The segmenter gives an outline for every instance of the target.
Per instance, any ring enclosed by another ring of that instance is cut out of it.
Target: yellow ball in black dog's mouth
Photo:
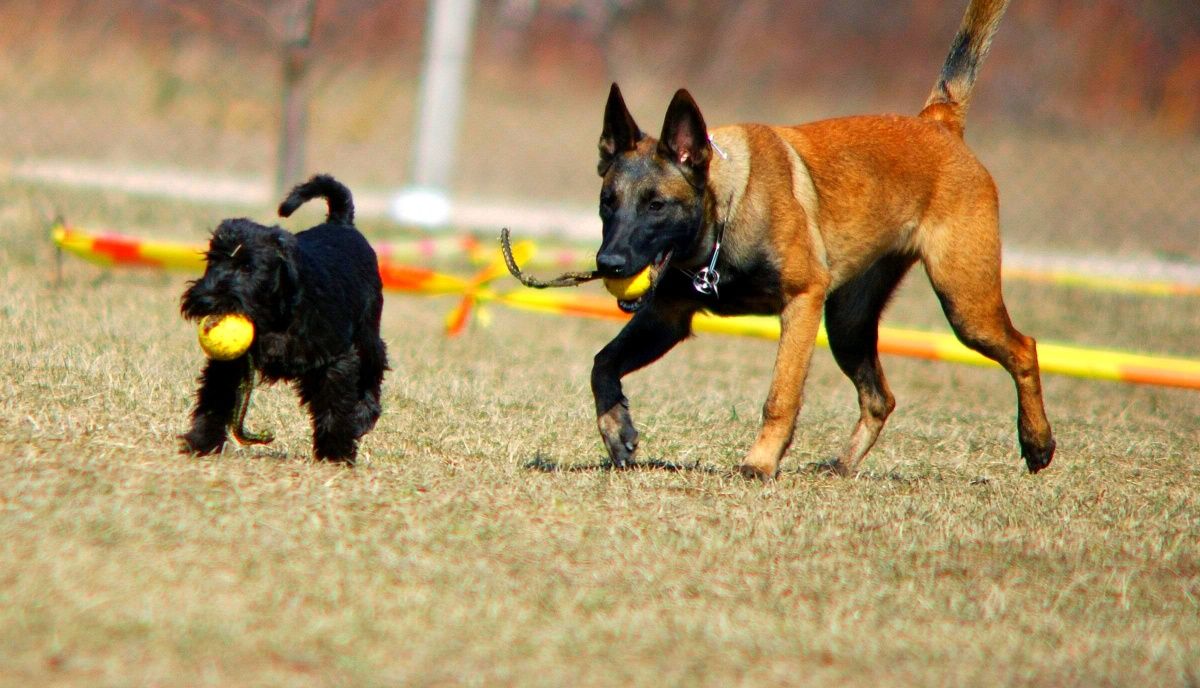
[[[198,335],[201,348],[209,358],[217,360],[232,360],[244,354],[253,342],[255,332],[253,323],[243,315],[231,314],[216,316],[206,316],[199,322]]]

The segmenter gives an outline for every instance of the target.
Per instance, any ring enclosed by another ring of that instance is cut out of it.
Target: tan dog
[[[916,261],[921,261],[956,333],[963,343],[1002,365],[1017,383],[1020,450],[1031,473],[1049,465],[1056,446],[1043,406],[1035,342],[1012,326],[1001,295],[997,191],[990,175],[963,142],[963,122],[975,76],[1007,4],[1006,0],[972,0],[936,86],[919,116],[858,116],[789,127],[734,125],[709,131],[693,98],[681,89],[670,103],[659,140],[640,132],[614,83],[606,108],[600,147],[602,245],[597,255],[598,273],[610,278],[629,277],[649,268],[655,286],[641,297],[619,303],[635,316],[595,358],[592,379],[600,432],[613,464],[624,467],[632,458],[638,442],[619,379],[657,359],[690,334],[691,315],[702,309],[721,314],[780,314],[782,333],[761,431],[739,469],[747,476],[772,479],[791,441],[822,309],[834,358],[858,389],[861,416],[835,469],[850,474],[873,445],[895,404],[877,354],[878,320],[894,289]]]

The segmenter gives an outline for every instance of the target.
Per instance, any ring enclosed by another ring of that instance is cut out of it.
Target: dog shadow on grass
[[[687,472],[726,476],[738,475],[735,466],[723,467],[703,464],[698,461],[690,463],[673,462],[661,459],[650,459],[634,462],[623,468],[616,468],[611,462],[604,460],[588,463],[562,463],[539,452],[523,465],[524,469],[545,473],[573,473],[611,471],[611,472],[657,470],[668,472]],[[883,470],[862,470],[851,476],[842,476],[837,471],[835,458],[822,461],[804,462],[781,470],[779,477],[817,477],[878,482],[915,483],[941,479],[939,474],[904,474],[894,468]]]
[[[575,472],[626,471],[659,470],[669,472],[692,472],[719,475],[729,474],[731,471],[708,465],[702,464],[698,461],[693,463],[682,463],[656,459],[632,462],[624,468],[617,468],[611,462],[603,460],[592,463],[563,463],[539,453],[524,464],[524,468],[544,473]]]

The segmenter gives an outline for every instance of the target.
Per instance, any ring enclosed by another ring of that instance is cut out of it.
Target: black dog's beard
[[[223,294],[217,295],[194,286],[185,292],[181,300],[181,314],[185,319],[195,321],[208,316],[217,316],[235,314],[242,315],[254,320],[253,315],[242,300],[231,294]]]

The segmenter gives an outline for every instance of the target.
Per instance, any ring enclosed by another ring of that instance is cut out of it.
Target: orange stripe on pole
[[[938,348],[934,343],[927,341],[910,340],[906,341],[894,341],[880,336],[878,350],[883,353],[935,360],[941,357]]]
[[[1120,380],[1133,383],[1188,388],[1200,390],[1200,371],[1174,370],[1168,370],[1129,365],[1120,367]]]

